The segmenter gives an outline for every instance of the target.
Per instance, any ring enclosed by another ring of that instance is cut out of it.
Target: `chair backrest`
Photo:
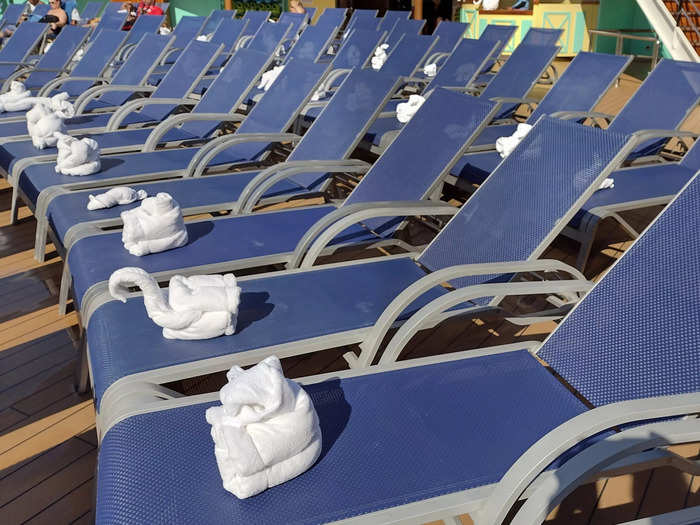
[[[398,85],[397,78],[367,70],[355,70],[348,74],[341,85],[291,154],[288,160],[329,160],[346,158],[354,149],[383,107],[395,91]],[[323,173],[294,174],[294,181],[307,187],[313,187],[316,182],[326,179]]]
[[[623,135],[548,117],[542,117],[514,151],[505,158],[422,253],[418,260],[432,271],[456,264],[487,263],[536,259],[547,247],[620,160],[616,158],[627,139]],[[456,280],[458,286],[510,280],[510,276],[490,275]]]
[[[435,37],[426,35],[415,36],[409,35],[404,35],[396,44],[389,48],[389,54],[381,70],[387,74],[399,76],[411,76],[420,63],[425,59],[430,52],[436,41]]]
[[[375,50],[384,37],[386,33],[371,30],[357,29],[352,30],[344,40],[337,54],[333,60],[333,67],[337,69],[356,68],[360,68],[364,66],[368,63]]]
[[[4,27],[6,25],[16,25],[19,21],[23,14],[26,6],[22,3],[23,4],[8,4],[5,9],[0,20],[0,27]]]
[[[676,61],[668,59],[662,59],[637,90],[610,124],[608,129],[616,132],[628,134],[643,129],[674,129],[682,123],[700,99],[700,63]]]
[[[428,96],[425,102],[374,164],[342,205],[374,201],[397,200],[420,200],[428,197],[454,164],[464,153],[477,135],[487,123],[495,107],[495,103],[444,89],[438,88]],[[382,231],[394,220],[376,219],[369,222],[369,227],[377,231]]]
[[[221,51],[221,45],[193,40],[185,48],[158,85],[157,89],[153,92],[152,97],[161,98],[182,98],[188,95],[195,87],[201,78],[208,70],[215,59]],[[161,105],[148,106],[144,112],[155,120],[161,120],[177,106]]]
[[[426,88],[426,92],[435,87],[467,87],[483,69],[485,64],[494,54],[498,44],[486,41],[471,39],[463,39],[444,63],[430,83]]]
[[[567,68],[541,101],[527,120],[535,123],[540,116],[551,114],[558,111],[590,111],[598,102],[627,67],[632,57],[586,52],[580,51]]]
[[[384,14],[380,19],[379,24],[376,30],[386,31],[390,31],[394,27],[395,23],[401,20],[407,20],[410,16],[410,11],[387,10]]]
[[[314,7],[305,7],[305,12],[308,17],[308,23],[310,24],[315,14],[317,9]]]
[[[246,27],[242,36],[255,35],[261,27],[268,19],[270,15],[270,11],[265,11],[247,10],[243,16],[243,20],[246,20],[248,23]]]
[[[165,15],[149,15],[147,16],[139,16],[136,20],[131,28],[128,32],[127,43],[134,43],[139,41],[144,34],[153,34],[157,33],[165,18]]]
[[[205,17],[197,16],[182,16],[172,32],[175,37],[174,47],[181,49],[187,46],[195,37],[199,35],[206,22]]]
[[[207,18],[205,23],[202,29],[202,34],[206,35],[211,33],[215,31],[219,25],[220,22],[226,20],[232,20],[235,16],[237,10],[216,9],[218,10],[213,10]]]
[[[420,20],[410,19],[408,20],[400,20],[395,23],[392,29],[387,37],[386,42],[391,45],[399,40],[404,35],[420,35],[425,24],[425,20]]]
[[[700,140],[696,140],[695,142],[689,150],[685,155],[681,161],[682,165],[694,170],[700,170]]]
[[[80,14],[81,19],[86,21],[97,17],[99,13],[103,6],[103,2],[87,2]]]
[[[265,70],[273,58],[268,54],[249,49],[240,49],[233,54],[222,71],[217,76],[192,111],[194,113],[233,113],[243,102],[247,93],[255,86],[256,81]],[[187,122],[181,127],[187,132],[195,136],[206,137],[218,127],[219,123],[208,121]]]
[[[538,352],[539,356],[552,366],[564,379],[594,406],[635,399],[698,392],[700,388],[700,311],[697,307],[697,276],[700,271],[700,244],[696,241],[700,218],[697,212],[697,204],[700,200],[700,179],[696,176],[572,311],[548,338]]]
[[[43,36],[48,26],[47,24],[31,22],[24,22],[19,26],[8,40],[4,47],[0,51],[0,62],[25,62],[33,50],[37,45]],[[6,78],[18,67],[14,65],[0,65],[0,78]]]
[[[70,75],[76,77],[92,77],[101,76],[125,41],[128,33],[120,30],[112,30],[104,29],[94,38],[82,57],[71,71]],[[62,86],[61,90],[66,91],[73,96],[77,96],[94,84],[92,81],[73,81]]]
[[[66,68],[70,63],[73,56],[86,40],[90,31],[90,28],[71,25],[67,25],[61,31],[50,48],[41,57],[37,63],[37,68],[58,69]],[[57,76],[57,72],[46,72],[38,71],[30,74],[24,82],[27,87],[41,87],[49,81]]]
[[[121,3],[115,2],[108,2],[97,25],[94,29],[92,34],[95,35],[102,29],[107,29],[120,30],[125,22],[127,16],[127,12],[121,12]]]
[[[319,57],[325,53],[337,32],[338,26],[322,25],[308,26],[303,32],[297,41],[287,55],[287,60],[292,59],[316,61]]]
[[[171,46],[174,40],[172,36],[164,36],[153,34],[145,34],[141,39],[127,60],[120,67],[112,79],[111,85],[141,85],[147,80],[153,70]],[[107,92],[99,98],[100,100],[114,106],[120,105],[131,97],[131,92]]]
[[[279,23],[265,23],[257,32],[248,45],[247,48],[270,54],[274,53],[277,49],[287,38],[291,38],[291,24],[286,25]]]
[[[346,8],[325,8],[323,12],[322,12],[314,25],[317,26],[341,27],[346,18],[348,9]]]
[[[47,14],[50,9],[49,5],[45,3],[40,3],[36,5],[34,10],[29,18],[29,21],[37,21]]]
[[[243,34],[245,27],[248,23],[246,20],[233,18],[219,21],[217,26],[214,31],[210,42],[214,43],[223,44],[226,51],[229,51],[234,49],[238,41]]]
[[[294,38],[304,26],[308,23],[309,17],[307,13],[299,13],[283,12],[279,18],[277,23],[286,24],[290,25],[290,29],[288,38]]]
[[[433,49],[433,53],[451,53],[464,37],[465,34],[468,28],[468,24],[442,20],[437,26],[432,35],[440,37],[438,41]]]
[[[285,67],[270,88],[250,112],[237,131],[237,133],[277,133],[286,131],[291,125],[312,95],[326,72],[329,65],[308,62],[291,60]],[[258,144],[262,151],[267,148],[267,144]]]
[[[509,43],[515,32],[515,26],[512,26],[489,24],[480,35],[479,40],[484,40],[494,43],[499,42],[499,47],[493,59],[487,65],[484,71],[488,71],[493,66],[505,47]]]
[[[353,29],[371,30],[375,31],[378,29],[381,19],[377,17],[378,12],[377,10],[363,9],[354,9],[346,27],[344,32],[347,32]]]
[[[534,85],[546,70],[551,62],[557,55],[560,49],[558,46],[548,46],[540,45],[536,46],[520,44],[480,95],[485,98],[503,97],[523,98],[529,93]],[[511,114],[519,105],[504,104],[499,112],[499,116]]]
[[[537,28],[531,27],[520,42],[529,45],[543,45],[550,46],[557,45],[563,33],[563,29],[543,28]]]

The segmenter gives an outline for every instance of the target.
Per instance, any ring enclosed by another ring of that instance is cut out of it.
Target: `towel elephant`
[[[94,140],[89,138],[78,139],[71,136],[57,132],[53,134],[57,140],[57,145],[58,152],[55,171],[64,175],[81,176],[90,175],[99,172],[101,167],[99,144]]]
[[[184,246],[188,241],[188,236],[179,204],[168,193],[159,193],[154,197],[148,197],[142,201],[141,206],[121,213],[121,217],[124,224],[122,239],[125,248],[133,255],[142,256]]]

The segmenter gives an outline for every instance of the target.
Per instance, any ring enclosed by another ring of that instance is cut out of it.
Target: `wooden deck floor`
[[[0,524],[39,523],[90,523],[93,498],[94,472],[97,446],[94,428],[94,411],[90,397],[76,395],[72,387],[77,319],[74,312],[62,318],[57,312],[57,295],[61,266],[53,251],[42,265],[32,258],[35,222],[26,208],[22,208],[20,224],[8,226],[10,194],[6,186],[0,186]],[[700,481],[667,468],[659,468],[639,474],[600,480],[579,488],[550,518],[551,523],[612,523],[700,504]],[[438,348],[445,351],[544,337],[554,326],[550,323],[521,329],[497,320],[471,319],[420,334],[406,351],[406,356],[417,356]],[[630,245],[630,238],[611,222],[604,222],[586,276],[596,278]],[[287,374],[296,377],[343,368],[342,349],[284,362]],[[619,86],[611,91],[599,105],[599,111],[615,113],[640,82],[631,77],[625,77]],[[561,237],[553,243],[545,256],[574,263],[577,245]],[[656,208],[625,215],[630,222],[641,228],[660,210]],[[698,457],[700,452],[698,444],[679,448],[686,457]],[[694,115],[685,127],[700,130],[700,119]]]

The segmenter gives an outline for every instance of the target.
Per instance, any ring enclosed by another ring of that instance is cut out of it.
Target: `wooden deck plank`
[[[58,523],[70,523],[88,513],[92,510],[94,493],[94,478],[91,478],[79,486],[29,520],[25,522],[25,525],[54,525]]]
[[[597,507],[591,519],[591,525],[599,525],[629,521],[636,518],[643,498],[646,492],[651,473],[647,471],[636,474],[620,476],[608,479],[604,490],[599,499]]]
[[[680,472],[670,467],[661,467],[656,469],[652,472],[648,487],[643,501],[638,514],[639,518],[647,517],[682,509],[685,507],[687,494],[690,486],[691,476],[687,474]]]

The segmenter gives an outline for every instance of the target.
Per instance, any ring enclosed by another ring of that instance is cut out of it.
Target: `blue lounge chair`
[[[347,8],[325,8],[316,21],[315,26],[319,26],[336,27],[340,28],[344,23],[348,12]],[[313,20],[313,17],[309,18]]]
[[[344,161],[353,150],[364,130],[396,87],[396,80],[388,77],[376,80],[373,73],[355,70],[285,162],[263,171],[233,174],[225,178],[210,176],[197,180],[184,180],[160,186],[144,185],[147,191],[173,191],[172,195],[183,196],[185,207],[206,210],[230,209],[247,214],[263,195],[273,196],[293,184],[311,190],[327,185],[329,172],[351,170],[365,172],[369,165],[355,161]],[[441,89],[434,94],[392,147],[368,172],[340,209],[366,206],[373,201],[416,201],[427,198],[440,190],[442,177],[493,112],[495,105]],[[178,250],[142,259],[133,258],[130,264],[165,273],[176,268],[214,264],[255,266],[287,262],[307,230],[337,209],[336,205],[321,205],[297,210],[291,214],[285,212],[234,217],[229,220],[192,223],[195,230],[212,229],[202,240],[208,245],[216,245],[215,239],[230,239],[230,232],[253,231],[250,244],[233,246],[214,252],[201,246],[197,254]],[[116,267],[124,266],[120,232],[116,235],[85,237],[74,243],[66,258],[68,266],[75,275],[76,296],[85,301],[85,291],[94,297],[112,272],[112,261]],[[395,229],[376,220],[376,235],[360,226],[345,232],[335,244],[335,248],[349,243],[355,245],[390,240]],[[188,200],[187,194],[201,193],[214,185],[226,189],[227,204],[211,202],[209,207],[200,206],[204,202],[199,194]],[[114,253],[109,265],[99,260],[87,275],[84,271],[93,257],[83,258],[94,243],[101,243],[100,253]],[[275,184],[274,176],[291,169],[283,185]],[[290,222],[295,225],[293,229],[273,226]],[[449,208],[448,215],[457,212],[456,208]],[[424,146],[432,155],[424,155]],[[367,89],[371,84],[374,88],[371,94]]]
[[[160,331],[144,313],[142,298],[135,297],[122,304],[110,299],[108,294],[84,296],[80,315],[87,332],[87,347],[100,428],[106,428],[118,405],[129,406],[128,392],[143,392],[164,381],[226,369],[233,364],[249,364],[273,353],[283,357],[361,342],[362,355],[346,357],[353,366],[367,366],[373,362],[385,334],[396,321],[404,319],[431,301],[449,292],[439,284],[448,281],[455,287],[507,283],[515,273],[533,270],[561,269],[580,277],[577,271],[561,263],[536,261],[573,214],[611,170],[625,158],[635,142],[619,135],[543,117],[523,143],[529,142],[520,155],[513,153],[450,221],[420,255],[413,254],[310,268],[323,246],[360,221],[374,231],[397,216],[455,213],[454,207],[441,203],[383,202],[344,208],[320,220],[298,244],[290,260],[299,270],[239,278],[243,296],[237,318],[244,328],[232,336],[197,342],[164,340]],[[491,311],[500,304],[497,284],[493,294],[479,295],[459,313]],[[192,242],[193,246],[208,239],[204,231]],[[564,163],[561,157],[552,153],[564,150],[571,152]],[[503,207],[504,195],[518,195]],[[128,326],[130,330],[114,330],[115,326]],[[133,352],[139,347],[148,348],[148,352]],[[446,126],[445,133],[452,133],[454,126]],[[528,261],[520,265],[508,261]],[[577,174],[566,178],[563,173]]]
[[[205,17],[197,16],[183,16],[179,20],[172,33],[175,37],[175,41],[172,47],[161,61],[161,65],[171,64],[175,62],[179,55],[201,32],[206,22]]]
[[[581,245],[576,265],[580,270],[584,270],[601,221],[606,218],[613,218],[632,238],[636,238],[641,234],[621,216],[621,212],[669,203],[693,177],[700,169],[700,141],[696,141],[679,162],[667,162],[628,167],[613,172],[614,187],[595,193],[571,221],[563,234],[578,241]]]
[[[18,25],[21,18],[24,12],[26,5],[24,4],[8,4],[2,14],[2,18],[0,18],[0,29],[2,29],[9,25]]]
[[[404,35],[420,35],[425,24],[425,20],[407,19],[409,20],[400,20],[396,22],[387,37],[386,42],[391,45],[397,42]]]
[[[437,63],[449,56],[452,52],[463,39],[468,28],[468,24],[442,20],[437,26],[432,35],[438,37],[438,41],[433,49],[433,53],[426,59],[425,64],[433,63]]]
[[[5,92],[9,91],[11,83],[21,77],[26,77],[23,81],[27,89],[36,91],[50,81],[62,73],[66,73],[74,55],[88,37],[89,29],[77,26],[66,26],[57,37],[52,45],[40,58],[35,64],[22,66],[15,71],[5,79],[0,91]]]
[[[34,22],[38,22],[41,18],[47,14],[50,8],[49,4],[42,3],[38,3],[35,7],[34,11],[29,16],[28,21]]]
[[[43,37],[46,31],[47,25],[33,22],[25,22],[18,27],[4,45],[0,52],[0,79],[6,79],[20,67],[25,67],[31,65],[28,61],[30,54],[39,43]]]
[[[377,18],[378,10],[366,9],[353,9],[352,13],[344,30],[345,34],[354,29],[370,30],[377,31],[381,19]]]
[[[292,61],[259,104],[252,110],[241,124],[237,133],[257,137],[259,141],[240,145],[217,157],[215,164],[247,163],[264,159],[271,144],[291,135],[283,134],[292,124],[326,70],[326,66]],[[250,50],[239,50],[219,78],[192,113],[171,117],[152,133],[166,137],[174,131],[179,135],[185,132],[197,133],[202,139],[217,129],[221,122],[240,122],[244,117],[233,113],[241,99],[245,97],[252,84],[270,60],[269,56]],[[153,145],[157,145],[160,139],[150,140],[147,134],[140,140],[149,146],[143,148],[143,152],[109,157],[104,160],[101,172],[83,180],[81,187],[100,187],[128,180],[132,181],[189,176],[190,166],[198,166],[199,148],[181,148],[155,151]],[[76,180],[57,176],[52,170],[51,164],[30,166],[20,179],[18,194],[36,213],[40,223],[37,233],[37,258],[42,259],[49,206],[56,194],[69,192]],[[79,210],[67,202],[68,214],[61,216],[66,227],[70,227]],[[202,198],[212,193],[204,192]],[[68,185],[61,189],[56,185]],[[222,194],[218,189],[213,194]],[[223,138],[213,143],[218,144]]]
[[[292,48],[285,56],[285,60],[292,58],[300,60],[305,60],[316,61],[323,57],[334,38],[340,26],[323,25],[310,26],[306,28]]]
[[[408,20],[412,12],[408,11],[388,10],[384,14],[379,20],[379,24],[376,30],[383,31],[390,31],[394,26],[396,22]]]
[[[244,32],[243,37],[252,37],[267,21],[270,15],[270,11],[247,10],[242,19],[248,22]],[[245,44],[246,40],[244,38],[241,44]]]
[[[221,21],[234,19],[236,14],[236,10],[231,10],[220,9],[216,10],[212,10],[208,17],[207,16],[206,21],[201,31],[201,34],[206,35],[216,31]]]
[[[495,118],[499,119],[511,117],[520,105],[511,101],[522,99],[530,92],[537,81],[558,53],[560,48],[556,46],[530,46],[521,43],[512,56],[501,68],[498,73],[482,92],[479,96],[487,100],[499,99],[500,108]],[[391,142],[401,128],[401,124],[392,113],[392,116],[376,120],[371,127],[365,138],[370,150],[375,153],[380,152]]]
[[[103,2],[92,1],[94,2],[87,2],[80,13],[80,19],[86,21],[98,17],[99,13],[103,6]]]
[[[122,4],[117,2],[107,2],[101,15],[98,24],[93,28],[92,35],[96,36],[102,29],[121,30],[127,17],[127,12],[120,12]]]
[[[284,11],[281,15],[276,23],[291,24],[291,27],[288,38],[292,39],[300,33],[308,24],[310,19],[308,14],[304,13],[293,13]]]
[[[696,349],[698,345],[698,309],[687,309],[688,283],[700,270],[698,247],[692,228],[700,185],[697,179],[647,231],[537,350],[528,344],[437,356],[305,378],[299,380],[314,402],[323,433],[323,450],[317,463],[301,476],[250,499],[240,500],[223,491],[204,411],[219,402],[217,393],[147,404],[148,394],[143,390],[142,405],[124,413],[105,428],[98,459],[96,523],[156,522],[165,510],[163,501],[178,502],[166,509],[184,522],[202,520],[212,523],[285,521],[299,523],[329,522],[357,518],[363,523],[448,520],[467,512],[479,523],[502,523],[518,499],[528,497],[511,523],[539,523],[576,485],[575,481],[615,471],[635,472],[672,456],[655,447],[698,440],[699,370]],[[634,278],[651,272],[654,277],[638,287]],[[530,485],[529,497],[522,493]]]
[[[608,129],[619,133],[628,134],[645,129],[676,129],[684,120],[700,99],[700,65],[666,59],[662,59],[636,92],[628,101],[616,117],[588,111],[565,111],[560,109],[553,115],[562,117],[582,119],[587,117],[612,119]],[[494,151],[469,154],[459,161],[451,172],[458,180],[463,179],[468,184],[482,182],[501,160],[499,154]],[[658,149],[658,140],[653,143],[642,145],[633,156],[642,156]]]
[[[154,34],[158,33],[160,27],[165,19],[165,15],[149,15],[138,17],[131,28],[127,33],[127,38],[125,43],[121,50],[117,59],[119,63],[123,62],[133,50],[133,49],[138,43],[143,35],[148,34]]]
[[[136,99],[121,106],[113,113],[83,114],[80,112],[89,100],[79,98],[76,104],[77,116],[64,121],[68,133],[74,135],[91,132],[91,136],[100,143],[102,153],[113,151],[140,149],[150,130],[141,128],[140,133],[129,134],[125,131],[116,131],[121,127],[136,125],[140,127],[149,124],[156,125],[169,115],[173,110],[182,105],[194,105],[196,101],[185,98],[196,85],[221,50],[221,46],[205,42],[194,41],[190,43],[157,88],[146,86],[101,86],[96,89],[106,93],[113,91],[130,92],[137,91],[152,92],[152,97]],[[34,148],[30,140],[22,140],[22,135],[17,135],[0,147],[0,169],[9,175],[8,180],[16,180],[13,170],[18,173],[32,163],[54,161],[56,154],[56,148],[47,148],[41,151]],[[26,133],[26,124],[20,122],[0,124],[0,130],[5,131],[14,128],[20,133]]]

